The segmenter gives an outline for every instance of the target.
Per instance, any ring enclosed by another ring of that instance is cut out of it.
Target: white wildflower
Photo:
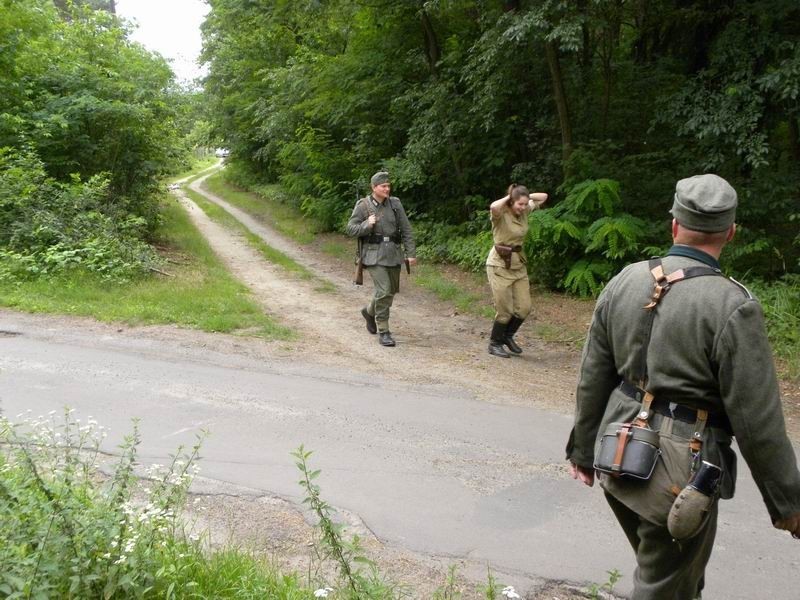
[[[323,588],[321,588],[314,591],[314,596],[317,598],[327,598],[329,594],[333,591],[333,588],[327,587]]]
[[[507,586],[502,590],[501,594],[509,599],[520,599],[521,597],[515,590],[514,586]]]

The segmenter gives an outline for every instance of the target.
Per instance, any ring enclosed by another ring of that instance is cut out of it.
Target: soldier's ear
[[[726,242],[730,242],[734,237],[736,232],[736,223],[732,224],[728,230],[726,238]]]
[[[674,238],[676,238],[678,234],[678,227],[679,225],[676,219],[675,220],[673,217],[671,226],[672,236]]]

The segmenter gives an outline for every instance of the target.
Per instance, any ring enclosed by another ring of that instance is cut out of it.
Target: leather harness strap
[[[721,270],[707,266],[696,266],[679,269],[665,275],[661,258],[656,258],[649,261],[650,271],[654,279],[654,286],[650,302],[643,308],[649,312],[645,342],[642,353],[641,378],[641,389],[645,391],[642,403],[642,409],[633,424],[642,423],[646,425],[650,415],[650,406],[654,398],[646,389],[647,379],[647,353],[651,336],[656,307],[675,283],[688,279],[703,276],[722,276]],[[690,445],[691,451],[695,454],[699,452],[702,446],[702,436],[708,421],[708,410],[698,409],[695,424],[694,431]]]

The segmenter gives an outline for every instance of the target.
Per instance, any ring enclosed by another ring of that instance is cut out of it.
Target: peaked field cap
[[[703,174],[684,179],[677,182],[673,205],[670,212],[681,225],[689,229],[702,232],[719,232],[727,230],[735,221],[735,216],[737,204],[737,193],[725,179],[713,174]]]
[[[389,183],[390,179],[388,171],[379,171],[372,176],[370,182],[372,186],[375,186],[384,184]]]

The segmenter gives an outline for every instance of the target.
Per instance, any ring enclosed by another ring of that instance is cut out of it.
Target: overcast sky
[[[169,59],[178,79],[182,81],[189,82],[204,73],[196,62],[202,47],[200,30],[200,26],[209,9],[204,0],[116,0],[116,11],[118,15],[138,25],[131,37],[137,42]]]

